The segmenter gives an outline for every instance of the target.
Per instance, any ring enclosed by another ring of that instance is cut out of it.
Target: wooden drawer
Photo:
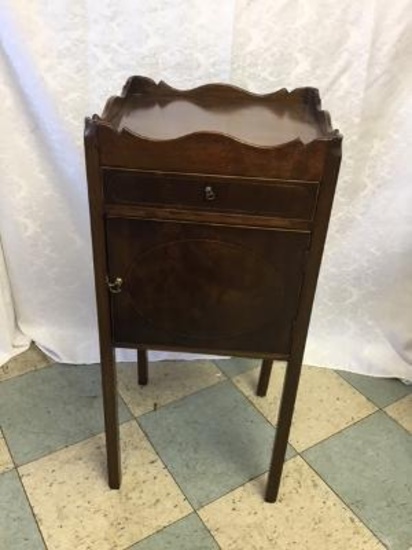
[[[175,208],[185,208],[224,212],[234,212],[293,219],[311,221],[315,211],[318,189],[318,182],[272,180],[268,179],[249,179],[245,178],[185,175],[167,173],[128,171],[104,169],[104,185],[105,201],[110,204],[147,205],[156,205]]]

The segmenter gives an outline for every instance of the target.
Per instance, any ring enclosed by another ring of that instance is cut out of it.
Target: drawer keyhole
[[[204,190],[204,195],[206,200],[209,201],[214,201],[216,198],[216,194],[214,190],[211,186],[206,186]]]

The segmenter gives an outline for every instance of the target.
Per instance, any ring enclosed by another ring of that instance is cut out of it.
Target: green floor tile
[[[31,461],[63,447],[77,442],[103,431],[103,414],[99,365],[78,366],[56,365],[45,369],[32,372],[0,383],[0,416],[2,428],[12,455],[18,465]],[[120,398],[119,413],[121,422],[131,419],[132,416]]]
[[[343,500],[382,541],[391,550],[409,550],[412,545],[412,437],[402,428],[383,412],[379,411],[365,419],[303,453],[304,457],[309,463]]]
[[[412,387],[402,383],[400,380],[388,378],[380,378],[367,376],[343,371],[335,371],[343,378],[378,407],[383,408],[391,404],[412,392]]]
[[[214,362],[223,373],[227,376],[231,378],[250,370],[260,365],[262,360],[255,359],[251,359],[234,357],[229,359],[215,360]]]
[[[44,550],[45,548],[34,518],[17,473],[13,470],[0,475],[0,550]]]
[[[159,532],[154,534],[143,541],[132,546],[129,550],[218,550],[219,547],[202,522],[196,514],[191,514]]]
[[[229,380],[201,391],[139,418],[139,422],[164,462],[194,507],[198,508],[262,473],[268,469],[274,437],[274,428],[233,385]],[[290,448],[288,457],[293,453]]]

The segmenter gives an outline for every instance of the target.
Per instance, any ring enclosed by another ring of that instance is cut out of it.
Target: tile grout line
[[[132,417],[119,425],[134,420],[148,440],[155,453],[173,480],[184,496],[192,510],[188,514],[168,525],[133,543],[124,550],[126,550],[152,536],[161,532],[168,527],[185,518],[194,513],[197,517],[219,549],[221,548],[219,544],[199,515],[196,509],[186,494],[156,450],[151,441],[148,435],[140,425],[137,418],[130,409],[118,388],[118,396],[122,401],[125,407]],[[48,548],[42,531],[22,479],[19,468],[35,462],[62,450],[78,444],[105,433],[104,429],[103,432],[99,432],[88,436],[79,440],[63,446],[48,453],[18,466],[17,465],[11,452],[4,433],[3,434],[5,443],[9,452],[13,466],[11,471],[15,470],[17,477],[26,499],[34,521],[45,549]],[[230,379],[218,366],[214,361],[210,361],[218,370],[222,378],[210,385],[195,391],[178,399],[161,406],[160,408],[205,390]],[[27,375],[32,375],[38,371],[58,365],[57,363],[49,363],[40,368],[33,368],[26,372],[18,374],[0,382],[1,383]],[[252,480],[248,480],[240,486],[231,489],[217,498],[206,504],[210,504],[234,490],[235,490]],[[141,416],[154,411],[148,411],[138,416]],[[263,474],[259,474],[257,477]]]
[[[303,453],[319,444],[323,443],[329,439],[364,420],[380,411],[385,413],[389,418],[401,426],[404,430],[406,429],[394,419],[383,409],[371,401],[358,390],[349,384],[354,390],[365,398],[375,409],[361,418],[339,429],[325,438],[299,451],[294,447],[289,440],[288,443],[292,450],[297,454]],[[213,387],[217,384],[227,381],[230,382],[234,389],[244,397],[257,413],[273,428],[277,429],[277,424],[273,424],[262,412],[250,398],[247,394],[246,394],[237,386],[233,380],[234,377],[229,377],[223,373],[227,380],[221,380],[209,386],[200,389],[158,407],[156,410],[159,410],[167,406],[178,402],[186,398]],[[141,416],[157,411],[153,410],[147,411],[137,416],[134,415],[131,410],[127,407],[128,409],[131,413],[134,419],[138,420]],[[122,397],[122,399],[127,406],[127,404]],[[150,437],[145,432],[146,437]],[[408,434],[410,433],[406,430]]]
[[[50,363],[52,364],[48,364],[28,370],[28,371],[16,374],[7,378],[3,379],[0,380],[0,384],[8,382],[34,373],[42,371],[44,369],[48,369],[57,365],[59,365],[59,363]]]
[[[253,409],[274,429],[273,425],[261,412],[234,383],[231,377],[221,370],[217,364],[211,360],[221,373],[224,378],[216,383],[198,390],[190,394],[181,397],[162,406],[157,409],[158,410],[166,406],[196,394],[202,391],[205,391],[219,383],[225,382],[229,382],[232,386],[242,397],[246,398],[248,403],[251,404]],[[135,420],[154,450],[159,459],[184,495],[188,502],[192,507],[193,511],[197,516],[205,527],[208,532],[219,548],[221,548],[219,544],[211,532],[198,514],[198,510],[192,503],[163,460],[152,443],[151,439],[139,422],[138,419],[145,414],[156,411],[148,411],[138,416],[134,416]],[[240,485],[230,489],[199,508],[200,509],[215,502],[229,494],[233,491],[238,489],[257,478],[268,473],[268,468],[249,479]],[[290,446],[297,456],[299,454],[289,442]],[[291,458],[284,461],[286,462],[294,457],[293,455]],[[156,533],[160,532],[167,527],[156,532]],[[265,497],[262,493],[262,499]]]
[[[230,488],[225,492],[218,496],[218,497],[203,505],[199,508],[195,508],[187,496],[183,489],[170,471],[166,464],[161,457],[152,443],[149,435],[139,423],[137,417],[135,417],[135,420],[147,439],[154,450],[159,459],[171,476],[193,509],[192,513],[196,513],[196,514],[202,522],[202,523],[218,546],[220,549],[220,546],[213,535],[208,528],[199,515],[197,511],[217,501],[226,496],[232,492],[239,489],[245,485],[258,478],[262,476],[267,474],[270,468],[268,468],[247,480],[243,483],[235,487]],[[298,456],[298,452],[292,447],[296,454],[285,460],[287,462]],[[273,425],[258,411],[263,418],[273,427]],[[262,493],[262,504],[264,501],[264,493]],[[243,395],[238,388],[235,387],[236,390]],[[161,532],[164,528],[163,528],[157,532]],[[204,391],[209,388],[203,388]],[[231,378],[227,379],[231,382]]]
[[[216,385],[227,381],[227,378],[218,381],[208,386],[199,389],[191,393],[159,406],[156,410],[152,409],[144,412],[137,416],[134,415],[118,388],[117,393],[125,408],[130,414],[131,418],[119,422],[119,426],[137,419],[146,414],[149,414],[181,400],[213,387]],[[105,429],[103,424],[103,429],[95,433],[92,433],[82,438],[63,445],[45,454],[24,462],[15,466],[17,468],[23,467],[45,458],[48,456],[61,451],[74,445],[81,443],[99,435],[105,434]],[[25,373],[20,376],[31,374],[37,371],[30,371],[30,373]],[[101,412],[103,419],[103,404]],[[99,397],[103,397],[100,394]]]
[[[325,442],[329,439],[342,432],[354,426],[360,422],[379,412],[379,408],[364,417],[361,418],[349,425],[343,428],[332,434],[326,438],[306,448],[301,451],[296,450],[289,441],[288,443],[292,448],[296,454],[288,459],[285,459],[285,464],[291,460],[297,457],[302,458],[326,485],[337,495],[340,500],[346,504],[343,500],[327,483],[323,478],[320,473],[315,470],[307,461],[303,455],[307,451]],[[218,497],[202,506],[198,509],[193,508],[196,513],[204,507],[209,505],[217,501],[231,493],[233,491],[237,490],[242,487],[248,483],[262,476],[268,474],[269,468],[264,470],[264,471],[249,479],[240,485],[229,490]],[[147,438],[153,447],[153,444],[152,444],[148,434],[141,428]],[[164,463],[160,456],[155,449],[156,453],[159,457],[163,464]],[[185,494],[176,480],[175,480],[181,490]],[[257,408],[256,410],[263,416],[261,412]],[[235,387],[239,392],[240,390],[236,386]],[[169,472],[173,479],[174,479],[173,475]],[[264,417],[266,421],[268,421],[266,417]],[[169,471],[166,465],[165,465],[168,471]],[[274,426],[271,424],[272,428]]]
[[[190,513],[195,513],[213,539],[216,543],[219,549],[221,549],[221,547],[207,526],[199,515],[199,510],[218,501],[234,491],[239,489],[245,485],[268,473],[268,469],[251,478],[240,485],[227,491],[215,499],[202,506],[198,509],[194,508],[192,504],[179,484],[169,470],[166,464],[162,459],[153,445],[149,437],[140,425],[135,417],[137,423],[149,441],[159,459],[165,467],[194,510]],[[322,476],[305,458],[302,453],[317,445],[318,443],[300,452],[296,451],[296,455],[290,459],[298,457],[302,459],[305,463],[321,480],[338,499],[358,520],[384,548],[388,548],[377,534],[361,518],[352,508],[328,483]],[[379,408],[361,419],[333,434],[319,443],[322,443],[328,439],[374,414],[376,414],[379,410]],[[185,518],[190,514],[182,518],[142,539],[138,543],[152,536],[161,532],[168,527]],[[126,549],[128,550],[132,545]]]
[[[16,470],[19,468],[24,467],[37,461],[46,458],[46,457],[75,445],[79,444],[92,438],[102,434],[105,435],[105,429],[103,424],[103,430],[88,435],[82,438],[63,445],[43,455],[24,462],[20,464],[15,463],[14,458],[12,457],[8,444],[9,453],[12,458],[13,464]],[[130,414],[131,418],[127,419],[122,422],[119,422],[119,426],[128,422],[136,420],[142,416],[154,412],[154,409],[144,412],[137,416],[135,416],[120,392],[118,386],[117,391],[118,395],[126,409]],[[160,406],[155,410],[159,410],[164,407],[200,392],[208,389],[216,385],[224,382],[228,380],[224,373],[222,374],[224,378],[208,386],[199,389],[185,396],[180,397],[177,399]],[[38,370],[34,369],[28,372],[18,375],[15,378],[35,373]],[[58,365],[58,363],[54,363],[50,366]],[[102,418],[103,416],[103,405],[102,407]],[[37,369],[42,371],[43,369]],[[3,381],[7,382],[8,380]]]
[[[380,542],[386,547],[379,537],[373,532],[371,528],[366,525],[361,519],[352,509],[349,505],[345,503],[343,499],[335,492],[323,478],[320,473],[315,470],[306,460],[303,455],[303,453],[317,446],[317,445],[325,443],[328,440],[338,434],[354,426],[360,422],[381,411],[381,409],[371,402],[376,409],[365,416],[350,424],[340,429],[332,434],[312,445],[300,451],[299,451],[293,447],[289,440],[288,443],[293,450],[294,450],[296,454],[295,456],[299,456],[307,464],[332,491],[339,499],[343,503],[350,509],[359,520],[372,534]],[[256,406],[251,399],[238,388],[231,377],[230,380],[235,388],[245,396],[248,400],[263,417],[276,429],[277,425],[273,425],[263,414]],[[293,456],[288,459],[285,458],[284,464],[295,457]],[[229,491],[223,495],[216,500],[226,495],[232,491]],[[253,480],[251,479],[244,483],[242,486]],[[269,469],[264,471],[265,475],[269,470]],[[256,478],[258,477],[264,474],[259,474]],[[354,388],[358,393],[362,393],[360,392]]]
[[[376,533],[375,533],[371,527],[367,525],[364,521],[358,514],[337,492],[322,476],[305,458],[305,457],[299,454],[300,457],[305,463],[322,481],[329,489],[347,509],[351,511],[351,512],[366,529],[371,533],[373,537],[377,539],[377,541],[381,543],[385,549],[389,549],[386,545]]]
[[[379,410],[382,410],[380,406],[373,401],[367,396],[357,388],[356,388],[354,384],[347,380],[340,374],[338,370],[332,369],[339,377],[342,380],[349,386],[359,394],[363,396],[367,401]]]
[[[400,398],[387,405],[383,406],[379,405],[373,401],[367,396],[357,388],[349,381],[344,378],[339,372],[339,370],[331,369],[345,382],[358,393],[361,395],[370,403],[377,409],[364,417],[356,421],[352,424],[339,430],[324,440],[320,441],[319,443],[322,443],[328,439],[352,426],[356,425],[359,422],[380,411],[386,415],[410,435],[412,435],[398,420],[389,415],[386,409],[402,400],[410,394],[407,394]],[[318,443],[315,443],[303,451],[304,452],[309,449],[317,445]],[[379,379],[385,380],[385,378],[381,378]],[[349,372],[348,370],[343,372]]]
[[[386,409],[395,405],[404,399],[412,395],[412,391],[411,393],[407,394],[404,396],[389,404],[384,407],[380,408],[381,411],[387,415],[387,416],[404,430],[406,431],[408,435],[412,436],[412,432],[409,431],[402,423],[398,421],[398,419],[390,415]],[[412,550],[412,548],[408,550]]]
[[[225,382],[229,382],[234,389],[246,400],[259,415],[271,428],[275,428],[273,425],[261,412],[234,383],[231,377],[221,370],[217,364],[213,361],[211,361],[221,373],[223,377],[223,380],[219,380],[215,383],[209,386],[207,386],[187,395],[180,397],[155,409],[159,410],[162,408],[194,395],[202,391],[206,391],[220,383]],[[133,415],[137,424],[144,434],[161,462],[164,466],[189,503],[193,510],[191,513],[195,513],[219,548],[221,548],[216,539],[198,514],[198,510],[191,502],[183,489],[173,475],[157,451],[151,440],[149,435],[139,423],[139,419],[140,417],[155,411],[148,411],[137,416]],[[234,487],[223,493],[218,497],[203,505],[202,508],[215,502],[227,495],[233,491],[238,489],[255,479],[268,473],[268,468],[249,479],[240,485]],[[297,456],[299,454],[289,442],[290,446]],[[160,532],[168,526],[167,526],[149,536]],[[289,460],[290,459],[286,459],[285,462]]]
[[[55,453],[101,435],[105,438],[105,429],[103,431],[93,435],[91,435],[81,440],[51,452],[32,461],[23,464],[19,466],[17,466],[11,454],[8,446],[9,452],[20,483],[28,503],[37,527],[46,550],[48,550],[45,540],[36,516],[22,480],[19,470],[19,467],[27,465],[52,455]],[[157,531],[135,542],[128,546],[122,550],[127,550],[135,544],[139,543],[153,535],[158,533],[189,515],[195,511],[191,503],[184,492],[171,473],[153,445],[147,435],[138,423],[136,418],[132,413],[132,418],[122,423],[124,424],[128,422],[135,422],[142,431],[149,442],[155,453],[170,475],[193,510],[175,522],[165,526]],[[4,439],[6,441],[5,436]]]
[[[276,428],[256,406],[236,385],[231,378],[226,377],[226,378],[208,386],[201,388],[197,390],[192,393],[182,396],[175,400],[169,402],[157,407],[157,409],[150,410],[140,414],[137,416],[132,414],[134,418],[138,420],[138,419],[147,414],[152,414],[150,413],[156,412],[165,407],[171,405],[202,392],[212,388],[221,383],[228,382],[236,391],[240,395],[247,400],[248,404],[252,405],[252,407],[263,419],[271,428]],[[293,446],[289,443],[293,451],[297,452],[296,451]]]
[[[82,439],[75,440],[69,443],[66,443],[42,455],[23,462],[19,464],[16,463],[16,469],[22,468],[33,464],[38,461],[42,460],[56,453],[58,453],[73,446],[77,445],[95,437],[99,436],[103,434],[105,437],[105,429],[103,425],[103,430],[93,433],[81,438]],[[119,422],[119,427],[136,419],[132,414],[132,418],[127,419],[123,421]]]
[[[183,517],[136,542],[126,548],[125,550],[155,534],[159,533],[171,525],[193,513],[195,513],[215,543],[220,548],[219,544],[199,515],[196,509],[159,454],[153,444],[149,436],[139,423],[138,419],[144,415],[155,411],[147,411],[137,416],[134,415],[118,388],[118,395],[131,416],[129,420],[124,421],[119,425],[134,421],[139,427],[149,442],[155,453],[181,492],[192,509],[190,513]],[[55,450],[47,454],[24,463],[17,467],[13,461],[17,473],[37,526],[43,542],[47,548],[35,514],[21,478],[18,468],[35,462],[62,450],[78,444],[100,435],[105,435],[105,429],[104,431],[93,434]],[[210,385],[199,389],[189,394],[164,404],[160,406],[157,410],[203,391],[205,391],[219,384],[226,382],[230,382],[237,392],[246,397],[235,385],[227,374],[222,371],[214,361],[210,361],[218,370],[223,379],[217,381]],[[247,480],[239,486],[232,488],[215,499],[204,505],[209,505],[256,478],[268,472],[266,470]],[[259,410],[254,407],[259,414],[272,428],[273,426],[263,414]],[[36,368],[26,373],[19,375],[22,376],[36,372]]]
[[[192,514],[196,514],[196,515],[209,533],[214,541],[215,541],[217,545],[219,550],[221,550],[220,546],[207,527],[198,515],[195,509],[189,514],[182,517],[170,524],[165,526],[158,530],[135,542],[121,550],[130,550],[133,546],[138,545],[143,542],[156,535],[160,534],[168,528],[187,518]]]
[[[220,550],[220,546],[208,528],[204,523],[198,514],[196,509],[170,470],[165,462],[161,457],[152,442],[149,436],[144,429],[139,423],[137,417],[134,417],[134,419],[139,428],[142,432],[162,464],[163,464],[165,468],[184,496],[188,503],[192,509],[190,513],[183,517],[157,531],[156,531],[144,539],[140,539],[143,541],[150,536],[159,533],[168,527],[185,518],[189,516],[190,514],[195,513],[199,518],[202,523],[212,538],[216,543]],[[139,543],[142,541],[136,541]]]
[[[221,548],[215,538],[199,515],[198,510],[219,500],[235,490],[239,489],[248,483],[267,473],[267,469],[266,471],[257,475],[238,486],[229,490],[210,502],[198,509],[194,508],[194,507],[181,487],[172,474],[166,464],[162,459],[153,445],[149,437],[138,422],[136,417],[133,416],[132,420],[136,422],[147,438],[159,459],[179,488],[192,508],[192,512],[170,524],[133,543],[123,550],[126,550],[152,536],[161,532],[172,525],[188,517],[190,514],[195,513],[208,532],[219,548]],[[296,456],[299,456],[309,467],[313,471],[314,471],[325,484],[337,497],[357,518],[377,540],[385,546],[377,534],[366,524],[363,521],[343,499],[310,464],[309,464],[301,453],[317,445],[317,443],[301,452],[296,451]],[[15,464],[12,456],[12,460],[25,495],[30,507],[32,514],[46,549],[48,548],[46,544],[35,514],[27,494],[17,466]],[[336,434],[354,425],[364,419],[360,419],[360,420],[336,433]],[[377,410],[369,414],[366,418],[378,412]],[[86,440],[91,438],[89,437],[84,439]],[[328,437],[333,437],[334,434]],[[97,437],[95,435],[90,437]]]
[[[162,464],[163,464],[165,468],[182,493],[194,512],[195,509],[192,503],[172,473],[169,469],[166,463],[165,463],[152,442],[148,434],[145,430],[140,424],[137,417],[134,417],[134,420],[139,428],[142,432]],[[188,516],[183,516],[186,517]]]
[[[218,544],[216,540],[211,533],[198,514],[196,509],[191,502],[182,488],[168,468],[167,465],[160,456],[153,444],[149,436],[137,420],[142,416],[156,411],[150,410],[135,416],[120,392],[118,387],[118,396],[122,401],[132,418],[121,423],[119,423],[120,425],[128,422],[135,421],[148,440],[155,453],[170,475],[182,493],[189,504],[192,508],[192,513],[196,513],[202,523],[210,534],[213,539]],[[199,389],[189,394],[185,395],[158,407],[157,411],[167,406],[178,402],[186,398],[207,390],[217,385],[228,381],[232,386],[242,397],[246,397],[248,401],[264,420],[267,423],[273,428],[274,427],[271,423],[239,389],[228,375],[219,368],[215,361],[211,360],[210,362],[217,368],[223,379],[217,381],[210,385]],[[18,468],[38,461],[62,450],[78,444],[100,435],[105,435],[105,430],[88,436],[77,441],[73,441],[70,445],[66,445],[42,456],[21,464],[18,466],[13,462],[14,467],[18,473],[21,484],[24,486],[21,480]],[[229,490],[218,497],[204,505],[205,506],[210,504],[248,483],[257,477],[266,474],[268,470],[266,470],[249,479],[240,485]],[[30,371],[14,377],[22,376],[36,372],[36,368]],[[144,538],[149,537],[156,533],[160,532],[168,526],[167,526]],[[24,490],[31,509],[32,509],[31,504],[28,498],[25,490]],[[292,447],[293,451],[297,454],[297,451]]]
[[[233,387],[244,397],[255,410],[261,416],[270,424],[270,426],[276,429],[277,424],[275,425],[268,419],[256,405],[250,398],[250,397],[243,392],[236,384],[233,380],[234,379],[230,378],[230,382],[231,382]],[[260,397],[255,393],[256,396],[261,398],[265,400],[267,396]],[[293,447],[292,448],[295,450]]]
[[[138,425],[154,449],[158,457],[165,466],[174,480],[193,508],[196,513],[196,510],[183,490],[175,479],[173,475],[169,470],[152,443],[149,435],[139,423],[139,418],[145,415],[156,411],[166,406],[170,405],[186,398],[186,397],[190,397],[202,391],[206,391],[211,388],[217,385],[217,383],[229,382],[236,391],[239,394],[244,398],[246,398],[247,402],[252,405],[252,407],[259,415],[271,428],[276,428],[272,424],[255,405],[234,383],[232,379],[223,372],[222,373],[226,379],[211,385],[200,389],[192,393],[165,404],[159,407],[154,411],[148,411],[138,416],[134,416],[135,419]],[[249,479],[240,485],[231,489],[204,505],[205,506],[212,503],[256,478],[267,473],[270,469],[268,468],[264,470],[264,471]],[[294,453],[298,456],[298,451],[288,442],[289,445]],[[287,459],[285,457],[285,463],[296,456],[294,455]],[[273,450],[273,443],[271,448]],[[268,465],[270,465],[270,460]]]
[[[388,404],[383,406],[379,405],[373,401],[361,391],[351,382],[345,379],[340,373],[339,369],[335,370],[336,369],[331,369],[343,380],[360,394],[371,403],[380,410],[385,411],[385,408],[389,407],[397,403],[412,393],[412,392],[403,396]],[[370,377],[379,380],[393,380],[393,378],[383,377]],[[350,371],[341,371],[343,372],[347,372],[350,374],[360,374],[358,373],[353,373]],[[367,374],[362,376],[368,376]],[[398,380],[400,379],[395,379]]]
[[[296,450],[297,454],[301,455],[317,446],[324,443],[335,436],[355,426],[361,422],[380,412],[384,413],[386,416],[409,435],[412,435],[408,430],[393,418],[383,409],[381,409],[376,406],[376,410],[372,411],[365,416],[342,428],[332,434],[321,440],[299,451]]]
[[[365,419],[380,411],[385,413],[390,418],[398,424],[405,430],[405,428],[401,425],[394,419],[387,414],[385,410],[381,408],[370,400],[363,394],[358,390],[348,383],[354,390],[365,398],[375,409],[363,417],[356,420],[350,424],[339,429],[325,438],[299,451],[295,448],[289,440],[288,441],[289,446],[299,455],[304,452],[316,446],[317,445],[325,442],[329,439],[349,428],[350,428]],[[256,411],[260,413],[272,427],[277,428],[277,424],[272,424],[266,417],[257,407],[250,397],[246,394],[234,383],[232,377],[228,380],[230,380],[235,388],[243,395],[256,410]],[[279,411],[280,404],[279,402],[278,411]]]
[[[188,397],[190,397],[196,394],[213,387],[226,381],[230,379],[223,373],[221,373],[224,379],[220,379],[213,383],[207,386],[197,389],[194,391],[185,395],[179,397],[161,405],[156,404],[156,409],[154,408],[136,415],[134,414],[121,394],[121,392],[118,383],[118,393],[122,399],[128,410],[131,414],[134,419],[138,419],[139,418],[146,414],[149,414],[157,411],[165,407],[178,402]],[[150,379],[149,382],[150,385]]]
[[[19,470],[20,468],[52,455],[55,453],[93,438],[103,435],[103,439],[105,436],[105,429],[103,431],[93,435],[91,435],[79,441],[71,443],[71,444],[55,450],[43,456],[23,464],[17,466],[11,453],[4,434],[3,436],[13,464],[13,468],[9,471],[15,470],[19,481],[27,501],[34,520],[46,550],[48,549],[42,532],[30,500],[21,477]],[[168,527],[185,518],[194,512],[198,516],[196,510],[187,496],[169,469],[156,450],[149,437],[140,425],[136,417],[131,412],[132,418],[122,423],[135,422],[142,431],[161,463],[165,468],[177,486],[192,509],[189,513],[170,524],[165,526],[158,530],[128,546],[122,550],[127,550],[136,544],[141,542],[154,535],[161,532]],[[200,520],[208,532],[219,548],[220,547],[210,531],[199,516]]]
[[[366,525],[352,509],[328,484],[318,472],[307,462],[302,454],[312,448],[362,421],[376,413],[381,411],[410,435],[408,431],[398,422],[387,413],[384,408],[377,405],[341,376],[340,378],[371,403],[376,409],[364,417],[341,429],[324,439],[301,451],[298,451],[289,443],[297,456],[301,457],[310,468],[315,471],[320,478],[338,498],[344,505],[348,507],[365,527],[383,544],[379,537]],[[148,435],[139,424],[138,418],[143,415],[154,411],[148,411],[138,416],[135,416],[119,391],[119,396],[130,414],[132,418],[126,421],[134,420],[145,435],[154,451],[157,456],[179,488],[189,504],[192,508],[192,512],[175,521],[180,521],[192,513],[195,513],[219,548],[219,544],[199,515],[198,511],[193,505],[162,459],[153,445]],[[233,381],[234,377],[230,377],[219,368],[215,361],[211,361],[221,374],[223,378],[206,387],[202,388],[182,397],[160,406],[159,409],[200,392],[208,389],[218,384],[229,380],[233,386],[252,406],[272,427],[276,427],[263,414],[256,406],[247,395],[240,390]],[[47,549],[43,534],[39,525],[31,503],[21,478],[19,470],[19,466],[25,466],[26,464],[17,466],[11,453],[4,433],[5,443],[9,451],[13,465],[28,503],[43,543]],[[201,507],[200,509],[219,500],[231,492],[240,488],[258,477],[267,473],[267,469],[265,472],[261,473],[246,481],[237,487],[233,488]],[[50,455],[63,449],[79,443],[105,432],[104,431],[88,436],[78,441],[63,447],[27,463],[28,464]],[[10,378],[4,381],[34,373],[43,369],[52,367],[56,364],[54,362],[39,369],[34,369],[16,376]],[[160,532],[176,522],[171,524],[136,542],[139,543],[149,537]],[[387,407],[403,399],[404,396],[386,406]],[[137,543],[133,543],[129,548]]]
[[[235,383],[233,380],[235,377],[240,376],[255,369],[261,367],[252,367],[246,371],[232,377],[228,377],[228,379],[231,383],[235,390],[243,396],[253,408],[272,428],[277,429],[277,424],[275,425],[268,419],[250,398],[250,397],[243,392]],[[291,447],[292,451],[298,454],[298,452],[288,440],[288,445]],[[268,396],[264,396],[262,398],[264,399]],[[291,459],[285,459],[285,462],[289,460]],[[280,404],[279,402],[278,411]],[[272,447],[273,450],[273,444]],[[275,436],[276,438],[276,433]],[[294,457],[289,457],[292,458]]]
[[[20,484],[21,484],[23,491],[25,495],[34,520],[36,525],[42,541],[46,550],[48,549],[48,545],[46,543],[43,532],[42,531],[39,522],[35,513],[33,507],[26,490],[19,472],[18,468],[16,468],[16,470]]]
[[[27,371],[19,373],[3,379],[0,379],[0,384],[4,382],[6,382],[37,372],[60,364],[56,362],[47,362],[47,363],[41,366],[34,367]],[[0,371],[4,372],[3,368],[7,363],[4,365],[0,366]],[[61,364],[65,364],[66,363],[61,363]]]
[[[343,381],[347,383],[351,387],[359,394],[363,396],[366,400],[374,406],[375,410],[372,411],[365,416],[338,430],[332,434],[308,447],[300,451],[298,451],[288,440],[288,443],[300,458],[308,465],[337,497],[354,515],[378,541],[386,548],[387,548],[385,544],[381,539],[358,515],[326,481],[319,472],[316,471],[307,461],[302,454],[318,445],[324,443],[331,438],[356,425],[366,419],[379,412],[382,412],[402,428],[410,435],[408,431],[394,419],[382,408],[377,405],[351,384],[341,377]],[[234,376],[229,379],[237,390],[242,393],[258,412],[268,420],[249,397],[249,396],[242,392],[233,381]],[[277,424],[270,423],[276,430]],[[285,463],[289,460],[295,457],[291,457],[290,459],[285,459]],[[247,483],[253,480],[249,480]]]
[[[123,549],[120,550],[129,550],[134,546],[139,544],[147,540],[151,537],[157,535],[165,530],[169,527],[176,524],[177,523],[182,520],[187,518],[190,514],[187,515],[182,517],[170,524],[162,527],[158,530],[146,536],[139,540],[134,542]]]
[[[21,477],[19,470],[19,468],[16,463],[12,454],[5,435],[4,431],[2,429],[3,437],[4,441],[7,448],[13,465],[13,469],[9,470],[11,471],[15,470],[17,477],[26,499],[34,521],[45,549],[48,549],[45,539],[36,515]]]
[[[370,412],[363,417],[356,420],[350,424],[339,429],[337,431],[323,439],[297,452],[300,455],[312,449],[318,445],[322,444],[339,434],[355,426],[359,423],[378,413],[383,411],[377,408],[376,410]]]
[[[218,549],[221,550],[222,550],[222,548],[210,530],[204,522],[200,516],[197,509],[195,509],[194,512],[198,518],[199,520],[210,535],[212,539],[216,544]],[[217,498],[216,500],[218,500]],[[213,500],[212,502],[214,502]]]
[[[404,426],[395,418],[392,417],[385,409],[381,409],[381,412],[385,414],[388,418],[388,419],[392,421],[403,430],[408,434],[406,435],[412,436],[412,432],[411,432]],[[412,547],[411,549],[408,550],[412,550]]]
[[[212,384],[159,406],[157,410],[169,405],[176,403],[186,398],[213,387],[226,381],[230,382],[236,391],[240,393],[248,402],[270,426],[276,429],[278,424],[272,424],[268,419],[250,398],[247,394],[246,394],[237,386],[233,380],[237,376],[244,374],[244,373],[230,377],[220,369],[214,360],[209,361],[218,369],[223,377]],[[410,435],[410,432],[394,418],[388,414],[385,408],[390,406],[405,398],[405,395],[384,408],[377,405],[350,383],[340,376],[338,372],[334,371],[345,382],[359,394],[363,396],[376,410],[340,429],[327,437],[300,451],[295,448],[289,440],[288,443],[292,450],[296,453],[304,452],[319,444],[324,442],[335,435],[355,425],[359,422],[377,412],[381,411]],[[18,465],[16,468],[22,467],[32,463],[54,453],[98,435],[105,432],[103,428],[103,432],[96,432],[76,441],[71,442],[69,445],[64,445],[42,456],[33,459]],[[118,386],[118,394],[124,406],[131,416],[131,419],[118,423],[121,425],[131,420],[139,418],[144,415],[156,411],[153,409],[142,413],[137,416],[131,411]],[[0,384],[9,380],[41,371],[45,368],[49,368],[60,364],[53,363],[38,369],[32,369],[31,371],[17,375],[7,380],[1,381]],[[253,367],[245,372],[249,371],[260,367]]]
[[[412,394],[412,390],[411,392],[405,395],[394,401],[394,402],[384,406],[383,408],[382,406],[382,410],[386,410],[385,409],[393,406],[397,404],[401,401],[411,396]]]
[[[92,438],[105,433],[103,414],[103,407],[102,405],[101,413],[103,429],[93,433],[91,433],[82,438],[73,440],[69,443],[66,443],[42,455],[20,463],[16,463],[10,451],[10,447],[7,445],[11,457],[16,469],[27,466],[70,447],[79,444]],[[119,420],[119,427],[122,425],[135,419],[135,417],[118,390],[118,397],[122,402],[125,408],[130,415],[130,418],[122,421]],[[16,378],[37,372],[37,370],[33,370],[29,372],[15,377]],[[102,398],[101,393],[96,397]],[[3,435],[5,440],[4,430],[2,430]],[[50,366],[60,365],[57,363]]]

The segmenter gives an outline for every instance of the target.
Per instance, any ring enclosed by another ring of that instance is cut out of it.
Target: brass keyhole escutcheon
[[[206,200],[209,201],[214,201],[216,198],[216,194],[212,186],[206,186],[204,190],[204,195]]]

